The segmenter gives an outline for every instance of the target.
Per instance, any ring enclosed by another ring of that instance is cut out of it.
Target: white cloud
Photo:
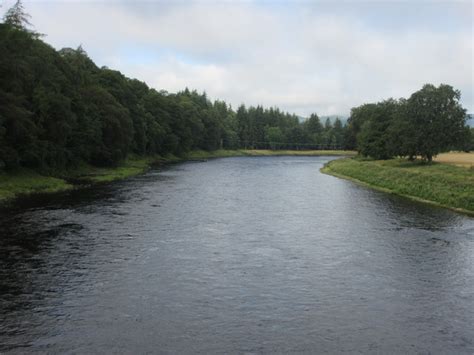
[[[434,11],[429,20],[420,12],[421,27],[412,13],[410,22],[399,14],[400,28],[384,27],[374,15],[389,16],[387,9],[362,16],[357,2],[343,2],[329,11],[327,3],[265,4],[246,2],[202,2],[198,3],[144,2],[123,3],[117,2],[55,2],[33,1],[25,4],[38,31],[47,34],[46,40],[56,47],[83,45],[98,65],[105,65],[120,70],[128,76],[143,80],[153,87],[173,92],[188,87],[206,91],[211,97],[227,100],[235,106],[241,103],[274,106],[303,115],[315,112],[322,114],[347,114],[351,106],[391,97],[407,96],[428,81],[434,84],[447,83],[463,91],[463,105],[473,112],[473,61],[472,4],[460,2],[449,5],[455,10],[445,12],[444,18]],[[153,61],[145,60],[141,63],[127,58],[133,48],[147,48],[147,52],[155,53]],[[429,6],[449,6],[445,3],[435,3]]]

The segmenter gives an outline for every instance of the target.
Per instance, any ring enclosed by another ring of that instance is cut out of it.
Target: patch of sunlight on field
[[[474,152],[469,153],[463,152],[451,152],[447,153],[443,153],[439,155],[433,160],[437,162],[451,164],[464,167],[470,168],[474,167]]]

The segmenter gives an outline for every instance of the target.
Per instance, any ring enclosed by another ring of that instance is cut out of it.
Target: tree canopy
[[[4,23],[13,27],[17,29],[25,29],[29,26],[31,26],[29,19],[32,17],[28,14],[27,14],[21,1],[22,0],[17,0],[15,4],[7,11],[4,17]]]
[[[340,121],[328,122],[323,129],[316,114],[312,115],[308,122],[301,122],[300,118],[275,108],[239,106],[235,112],[225,101],[211,101],[207,95],[187,88],[177,93],[158,91],[138,80],[129,78],[118,71],[104,67],[98,68],[80,45],[77,49],[65,48],[57,51],[28,29],[30,16],[25,12],[22,2],[18,1],[5,15],[4,23],[0,24],[0,77],[0,167],[9,169],[22,166],[49,171],[77,165],[83,162],[96,165],[115,165],[130,154],[144,155],[159,154],[181,154],[194,149],[212,150],[220,148],[272,148],[276,149],[343,148],[343,127]]]
[[[426,85],[407,99],[389,100],[353,108],[347,124],[338,119],[322,119],[315,112],[306,120],[274,107],[250,106],[240,105],[235,111],[228,103],[219,100],[211,101],[207,95],[187,88],[175,94],[150,88],[143,82],[127,77],[118,71],[104,67],[100,68],[90,59],[82,47],[56,50],[41,40],[40,36],[27,28],[31,24],[20,0],[6,14],[0,26],[0,134],[0,169],[23,166],[43,170],[55,170],[77,165],[83,162],[96,165],[114,165],[129,155],[175,154],[179,155],[195,149],[212,150],[220,148],[325,149],[358,149],[363,155],[384,159],[394,156],[422,157],[429,160],[441,151],[461,146],[465,149],[472,149],[472,133],[465,126],[465,111],[459,103],[460,93],[447,85]]]
[[[471,149],[469,143],[471,134],[466,124],[467,117],[466,111],[460,104],[460,92],[449,85],[442,84],[437,87],[430,84],[426,84],[407,99],[396,100],[392,99],[377,103],[363,105],[352,109],[346,134],[347,144],[356,147],[361,154],[377,159],[387,159],[397,156],[412,159],[418,156],[427,161],[432,161],[433,157],[442,152],[454,149],[462,150]]]

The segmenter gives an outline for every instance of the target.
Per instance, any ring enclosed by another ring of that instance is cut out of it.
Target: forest
[[[142,156],[174,154],[179,156],[193,150],[238,149],[357,149],[364,155],[385,160],[393,156],[423,156],[430,160],[433,155],[448,149],[473,149],[474,133],[465,127],[466,112],[459,105],[460,93],[445,85],[438,89],[428,85],[421,90],[435,92],[429,100],[437,106],[422,117],[415,116],[420,112],[414,102],[426,100],[423,95],[404,100],[389,100],[376,104],[367,104],[353,109],[346,125],[339,119],[322,121],[316,113],[305,119],[273,107],[268,108],[240,105],[235,111],[227,102],[219,100],[211,101],[206,94],[187,89],[174,94],[157,90],[136,79],[130,78],[115,70],[95,65],[82,47],[57,50],[43,41],[41,35],[29,29],[29,20],[19,0],[6,14],[0,26],[0,144],[0,169],[5,170],[26,167],[44,172],[55,171],[85,163],[97,166],[114,166],[131,154]],[[424,126],[430,125],[433,115],[437,115],[435,147],[419,148],[434,137]],[[453,104],[446,110],[445,101]],[[394,148],[400,141],[404,141],[398,148]],[[444,110],[442,115],[438,115],[439,109]]]
[[[62,169],[83,162],[98,166],[113,166],[131,154],[141,155],[170,154],[180,155],[192,150],[205,150],[245,148],[301,149],[306,148],[344,148],[344,126],[338,118],[333,124],[328,118],[323,126],[316,113],[303,123],[296,115],[283,112],[277,108],[249,107],[242,105],[235,111],[225,101],[211,101],[206,94],[186,89],[177,93],[155,90],[139,80],[129,78],[117,71],[104,67],[98,68],[81,47],[76,49],[66,48],[57,51],[42,40],[40,35],[26,28],[27,17],[19,1],[6,15],[0,27],[0,98],[0,165],[4,170],[21,166],[45,171]]]

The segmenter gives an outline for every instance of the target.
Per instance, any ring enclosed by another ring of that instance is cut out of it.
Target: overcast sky
[[[174,92],[187,87],[207,92],[212,99],[223,99],[235,106],[240,104],[274,106],[304,116],[316,111],[320,115],[347,115],[351,107],[391,97],[407,97],[426,83],[447,83],[462,91],[462,104],[470,111],[474,112],[473,45],[473,6],[471,1],[337,1],[173,1],[51,1],[25,0],[24,4],[37,31],[46,34],[45,41],[57,48],[82,46],[97,65],[119,70],[126,75],[145,81],[149,86]],[[6,0],[2,12],[14,2]]]

